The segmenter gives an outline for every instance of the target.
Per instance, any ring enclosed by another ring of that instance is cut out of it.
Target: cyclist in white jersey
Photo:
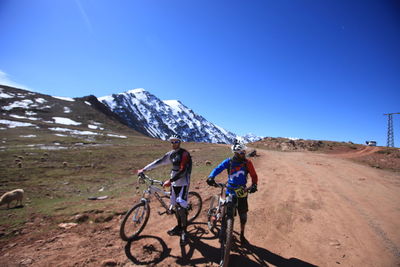
[[[171,186],[170,209],[171,211],[174,206],[176,211],[177,225],[167,232],[170,235],[180,235],[181,237],[180,241],[182,245],[187,243],[187,200],[190,183],[190,178],[192,166],[192,162],[190,154],[188,151],[180,147],[182,140],[179,135],[172,135],[168,140],[171,142],[172,150],[168,152],[162,157],[152,162],[143,168],[137,171],[139,173],[153,169],[163,165],[172,164],[170,179],[164,182],[163,186]]]

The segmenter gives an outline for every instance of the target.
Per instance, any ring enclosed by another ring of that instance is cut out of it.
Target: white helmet
[[[182,137],[181,139],[180,135],[176,134],[171,135],[168,139],[168,141],[174,140],[178,140],[182,142]]]
[[[231,147],[231,149],[233,153],[243,151],[247,149],[247,148],[244,144],[237,141],[235,141],[235,142]]]

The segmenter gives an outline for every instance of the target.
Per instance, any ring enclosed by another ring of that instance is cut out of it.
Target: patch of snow
[[[26,100],[16,101],[7,106],[3,107],[4,110],[10,110],[14,108],[22,108],[26,109],[29,108],[29,105],[34,103],[32,102],[34,101],[27,99]]]
[[[3,88],[0,88],[0,98],[14,98],[15,96],[9,93],[5,93],[3,92]]]
[[[60,134],[53,134],[60,137],[68,137],[68,135]]]
[[[58,117],[54,117],[52,118],[56,121],[54,122],[58,124],[69,125],[81,125],[82,123],[74,121],[68,118]]]
[[[55,146],[40,146],[39,149],[46,150],[59,150],[68,149],[67,147]]]
[[[105,104],[111,108],[112,109],[114,109],[116,105],[115,100],[114,102],[114,97],[112,96],[103,96],[105,97],[101,97],[97,99],[104,104]]]
[[[22,122],[14,121],[4,120],[0,120],[0,124],[4,124],[8,125],[8,128],[25,127],[35,126],[34,124]]]
[[[93,129],[104,130],[104,128],[96,125],[88,125],[88,128]]]
[[[143,88],[137,88],[139,89],[135,89],[127,91],[126,94],[133,94],[138,100],[143,101],[147,101],[148,98],[147,93]]]
[[[33,138],[38,136],[35,135],[20,135],[20,137],[29,138]]]
[[[138,89],[129,90],[125,93],[131,94],[135,94],[140,93],[138,94],[146,92],[146,90],[142,88],[136,88]]]
[[[86,101],[84,101],[84,103],[90,106],[92,105],[90,102]]]
[[[13,114],[9,116],[15,118],[20,119],[27,119],[27,117],[16,115]]]
[[[74,102],[75,100],[73,98],[67,97],[51,96],[54,98],[66,101]]]
[[[61,132],[66,132],[71,134],[80,135],[99,135],[99,134],[94,132],[88,131],[82,131],[76,130],[65,128],[55,127],[57,128],[49,128],[49,130]]]
[[[127,138],[127,136],[119,135],[111,134],[107,134],[107,136],[119,138]]]
[[[36,97],[35,102],[42,104],[48,101],[43,98],[37,98]]]
[[[67,107],[64,107],[64,113],[71,113],[71,109]]]
[[[9,116],[11,117],[19,119],[23,119],[34,120],[40,120],[38,118],[30,117],[26,117],[12,114],[12,115]]]
[[[25,111],[25,115],[28,116],[33,116],[38,114],[32,111]]]

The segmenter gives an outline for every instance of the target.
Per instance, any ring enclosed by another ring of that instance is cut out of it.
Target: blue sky
[[[274,0],[230,1],[208,0],[197,1],[179,0],[108,1],[104,0],[0,0],[0,83],[22,85],[31,90],[51,95],[77,97],[92,94],[99,97],[142,87],[161,99],[177,99],[213,123],[238,134],[252,133],[262,136],[298,137],[308,139],[363,142],[376,139],[379,145],[386,145],[387,131],[387,117],[383,113],[400,112],[400,2],[393,0]],[[400,147],[400,115],[394,115],[395,144]]]

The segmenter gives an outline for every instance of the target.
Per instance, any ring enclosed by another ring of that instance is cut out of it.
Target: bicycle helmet
[[[238,152],[246,150],[247,148],[244,144],[237,141],[235,141],[235,142],[231,147],[232,152],[234,153],[238,153]]]
[[[182,137],[181,139],[180,135],[176,134],[174,134],[168,138],[168,141],[175,140],[180,140],[178,141],[182,142]]]

